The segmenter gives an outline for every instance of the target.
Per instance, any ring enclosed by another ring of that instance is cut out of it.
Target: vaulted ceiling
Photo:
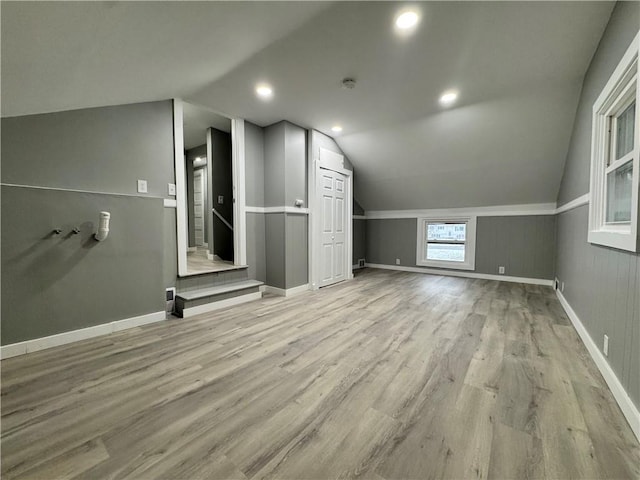
[[[555,202],[570,137],[582,79],[609,18],[614,2],[428,2],[407,4],[391,2],[2,2],[2,116],[11,116],[181,97],[230,116],[245,118],[263,127],[283,119],[332,135],[356,168],[356,196],[366,210],[433,208]],[[421,21],[411,35],[398,35],[392,25],[399,10],[410,5],[419,12]],[[274,87],[274,97],[268,103],[254,96],[255,84],[264,80]],[[459,91],[457,103],[445,109],[437,101],[442,92],[453,88]],[[355,89],[343,89],[340,81],[347,76],[356,79]],[[330,132],[334,123],[344,127],[340,135]]]

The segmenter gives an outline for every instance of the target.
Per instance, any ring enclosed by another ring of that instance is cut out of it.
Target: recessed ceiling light
[[[271,98],[273,95],[273,91],[272,87],[266,84],[258,84],[256,87],[256,93],[260,98],[267,99]]]
[[[442,105],[444,106],[448,106],[453,104],[456,100],[458,96],[458,92],[453,90],[449,90],[449,91],[444,92],[441,96],[439,100]]]
[[[417,12],[413,11],[404,11],[396,17],[395,24],[398,29],[403,30],[408,30],[414,27],[418,24],[419,20],[419,16]]]
[[[336,125],[332,127],[331,130],[336,133],[342,132],[343,128],[339,125]]]

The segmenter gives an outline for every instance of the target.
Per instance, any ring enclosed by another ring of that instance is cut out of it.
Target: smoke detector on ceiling
[[[356,83],[355,79],[351,78],[345,78],[342,80],[342,84],[343,88],[347,89],[351,89],[355,88],[356,84]]]

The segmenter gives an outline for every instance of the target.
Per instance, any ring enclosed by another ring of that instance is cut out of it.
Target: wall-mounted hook
[[[62,229],[58,228],[54,228],[52,232],[52,233],[56,235],[60,235],[62,233]]]
[[[73,234],[78,234],[80,233],[80,229],[78,227],[74,227],[72,231]]]

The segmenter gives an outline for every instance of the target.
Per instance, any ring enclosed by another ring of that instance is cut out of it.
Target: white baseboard
[[[560,302],[595,363],[610,389],[614,397],[636,437],[640,440],[640,413],[632,401],[603,354],[593,340],[577,315],[560,291],[556,289],[556,294]]]
[[[193,253],[197,252],[197,247],[188,247],[187,249],[187,253]]]
[[[437,275],[461,277],[466,278],[474,278],[509,282],[530,284],[548,286],[553,286],[553,280],[518,277],[502,275],[496,275],[464,271],[460,271],[444,270],[405,266],[365,263],[365,267],[420,273]]]
[[[164,320],[166,319],[166,312],[162,311],[107,323],[86,328],[61,333],[49,336],[25,341],[0,347],[0,359],[4,359],[37,351],[100,336],[135,327]]]
[[[269,293],[281,296],[288,297],[299,294],[305,292],[309,290],[309,284],[305,284],[299,286],[288,289],[283,289],[266,285],[265,284],[264,289],[265,293]]]
[[[183,318],[186,318],[205,313],[252,301],[257,300],[262,298],[262,292],[260,291],[229,298],[193,307],[183,309],[182,314]]]

